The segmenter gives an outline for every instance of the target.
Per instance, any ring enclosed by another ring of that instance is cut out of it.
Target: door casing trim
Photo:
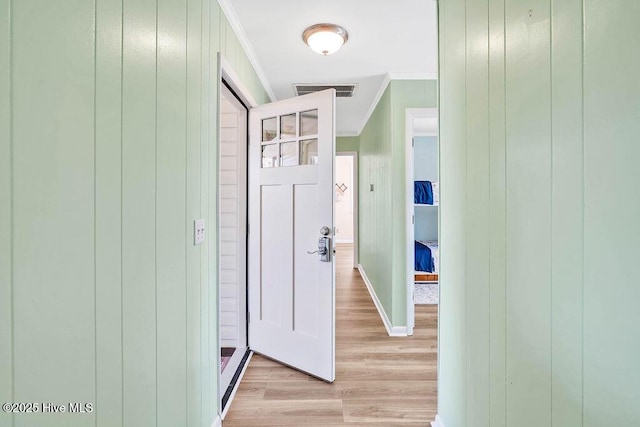
[[[229,62],[225,58],[220,51],[217,55],[217,75],[216,106],[220,108],[223,80],[233,91],[242,103],[249,109],[258,105],[248,89],[244,84]],[[217,383],[216,403],[216,410],[219,420],[221,420],[222,410],[221,403],[224,390],[221,390],[221,373],[219,368],[221,344],[219,335],[216,344],[216,353],[214,359],[217,367],[215,379]],[[216,288],[220,281],[219,272],[217,268],[215,273],[210,275],[211,279],[209,283],[209,295],[216,295],[215,302],[216,323],[215,330],[219,332],[220,326],[220,299]],[[216,162],[216,171],[210,171],[210,176],[216,176],[213,197],[219,200],[218,184],[217,180],[220,172],[220,165]],[[216,135],[215,144],[219,145],[221,138],[220,122],[216,119]],[[209,228],[219,230],[219,220],[218,215],[215,215],[215,223]],[[220,251],[218,239],[213,243],[210,238],[209,245],[215,245],[217,255]],[[226,408],[230,407],[234,395],[232,395],[227,403]],[[249,359],[248,359],[243,369],[247,366]],[[247,133],[247,143],[249,136]]]

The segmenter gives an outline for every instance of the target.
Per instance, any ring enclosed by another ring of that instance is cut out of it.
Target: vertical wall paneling
[[[359,137],[336,137],[336,151],[339,152],[349,152],[347,151],[358,152],[359,150]]]
[[[201,98],[200,112],[202,125],[199,144],[200,194],[200,206],[198,218],[205,219],[207,238],[198,251],[200,258],[200,315],[202,352],[201,353],[201,377],[202,381],[201,408],[202,423],[205,424],[215,418],[215,411],[210,407],[217,389],[213,376],[214,369],[209,365],[211,346],[215,344],[209,335],[212,331],[210,325],[209,301],[212,297],[210,293],[211,285],[209,275],[209,242],[213,237],[214,224],[208,222],[208,183],[210,178],[208,174],[209,137],[212,126],[210,119],[210,89],[212,83],[210,77],[211,62],[213,59],[209,57],[211,50],[211,29],[213,16],[217,8],[209,2],[202,2],[199,21],[202,32],[201,65]],[[193,239],[193,223],[194,219],[190,219],[191,225],[190,239]]]
[[[359,151],[359,213],[359,244],[362,249],[359,255],[359,261],[366,273],[393,326],[406,326],[406,264],[404,256],[406,249],[405,226],[406,216],[403,209],[394,208],[405,205],[405,180],[406,108],[433,108],[437,106],[437,83],[433,80],[396,81],[390,82],[359,137],[355,138],[337,138],[338,151],[348,148]]]
[[[125,427],[157,423],[157,361],[156,354],[157,340],[156,247],[156,216],[157,80],[157,5],[155,0],[124,3],[123,18],[123,139],[122,143],[123,205],[123,296],[123,389],[124,397],[123,418]]]
[[[186,170],[186,220],[184,224],[186,259],[186,309],[187,385],[187,427],[199,427],[203,425],[202,376],[202,355],[204,343],[201,338],[202,323],[200,302],[201,298],[201,269],[200,246],[193,245],[193,220],[201,217],[201,186],[200,163],[201,137],[203,119],[201,115],[202,83],[202,69],[204,42],[201,23],[202,5],[201,0],[187,0],[186,69],[187,73],[186,80]]]
[[[157,80],[156,218],[156,228],[157,362],[157,426],[187,425],[186,356],[186,296],[185,279],[186,265],[185,246],[187,239],[184,228],[186,221],[184,205],[175,200],[186,201],[186,183],[185,179],[186,151],[185,131],[186,127],[186,10],[186,1],[158,0]]]
[[[490,212],[489,225],[489,267],[490,271],[489,308],[490,396],[489,409],[490,415],[489,426],[494,427],[506,427],[506,332],[504,327],[506,320],[506,224],[505,186],[506,182],[505,111],[505,37],[504,32],[505,4],[504,0],[489,0],[489,41],[488,64],[489,69],[488,88],[489,103],[488,107],[490,164],[489,171],[490,186],[489,191]]]
[[[217,118],[217,53],[220,48],[220,29],[223,25],[244,78],[255,99],[266,100],[265,92],[217,2],[206,0],[121,0],[38,2],[0,0],[0,361],[0,402],[94,403],[91,414],[0,414],[0,425],[31,426],[138,426],[153,425],[209,427],[217,417],[217,367],[218,363],[216,255],[216,172]],[[193,219],[206,218],[209,232],[205,245],[193,245]]]
[[[406,145],[406,109],[401,107],[420,107],[424,106],[424,98],[423,86],[413,87],[411,91],[403,90],[402,81],[391,81],[389,85],[391,89],[391,138],[389,142],[391,150],[389,182],[389,190],[391,194],[391,206],[406,206],[404,182],[406,178],[405,169]],[[404,209],[391,209],[391,229],[392,237],[391,246],[392,278],[391,286],[392,296],[392,308],[389,317],[393,325],[406,325],[406,292],[407,286],[402,286],[404,292],[400,293],[395,289],[394,282],[398,285],[406,282],[406,225],[405,221],[406,213]]]
[[[47,402],[54,398],[57,402],[95,401],[94,239],[94,2],[31,3],[14,1],[12,5],[12,124],[13,264],[14,400],[18,402]],[[71,424],[75,414],[60,414],[56,417],[41,413],[15,415],[15,426]],[[84,421],[92,422],[96,414],[89,414]]]
[[[97,426],[119,425],[122,421],[123,386],[122,379],[122,273],[121,265],[122,197],[121,165],[122,157],[121,133],[122,127],[121,107],[122,97],[122,2],[118,0],[96,1],[96,58],[95,69],[96,81],[95,94],[96,98],[95,209],[95,223],[96,243],[95,248],[96,272],[96,402]]]
[[[465,124],[466,110],[465,44],[466,26],[465,2],[441,1],[439,5],[440,25],[439,41],[440,45],[440,107],[439,111],[440,149],[440,242],[441,260],[440,281],[443,285],[440,294],[440,307],[443,307],[439,322],[439,345],[442,353],[439,359],[439,397],[439,411],[447,426],[467,426],[467,410],[466,379],[467,375],[466,308],[466,246],[462,237],[467,234],[465,217],[466,179],[466,127],[459,124]]]
[[[640,409],[637,402],[640,391],[640,370],[637,363],[640,352],[640,338],[636,330],[640,322],[640,296],[638,260],[640,256],[640,198],[638,194],[640,146],[637,141],[640,130],[639,110],[640,86],[638,80],[640,61],[637,46],[640,34],[637,18],[640,14],[640,2],[617,0],[611,1],[591,0],[585,2],[584,45],[584,331],[584,426],[593,427],[604,425],[640,425]]]
[[[217,34],[218,45],[217,50],[223,54],[226,58],[226,37],[227,25],[224,13],[220,9],[216,15],[215,15],[218,19],[215,21],[213,20],[214,16],[212,16],[212,22],[218,22],[217,27],[215,25],[211,28],[217,28]]]
[[[467,390],[468,426],[489,427],[490,392],[489,379],[489,332],[490,290],[489,286],[490,266],[490,253],[487,249],[487,244],[490,240],[490,229],[485,225],[489,223],[490,213],[490,193],[489,180],[490,158],[489,128],[488,59],[489,40],[488,27],[488,0],[466,0],[465,33],[476,35],[466,39],[466,128],[466,208],[467,252],[466,261],[467,292],[466,318],[475,320],[468,325],[467,347],[468,345],[467,371],[475,374],[469,378]]]
[[[467,14],[466,35],[459,29],[464,16],[453,12],[477,4],[476,0],[444,0],[440,2],[441,70],[441,233],[442,237],[439,413],[447,427],[459,427],[478,424],[478,414],[485,414],[487,402],[481,398],[484,371],[462,360],[460,343],[468,343],[469,359],[482,340],[476,336],[478,323],[489,317],[490,380],[489,423],[490,427],[640,425],[640,412],[636,401],[640,391],[640,373],[636,367],[640,344],[635,326],[640,322],[637,260],[640,253],[640,199],[637,195],[640,121],[638,115],[640,59],[634,52],[640,32],[636,19],[640,12],[639,3],[622,0],[610,1],[488,0],[489,50],[485,57],[476,51],[486,36],[484,27],[472,25],[480,11]],[[490,307],[481,307],[473,293],[478,282],[474,264],[486,256],[476,245],[472,228],[489,229]],[[489,146],[482,149],[476,143],[478,132],[467,133],[467,146],[457,152],[451,149],[462,129],[473,129],[484,120],[489,123]],[[488,176],[490,185],[490,216],[483,220],[473,193]],[[478,101],[477,85],[478,67],[488,59],[488,108]],[[455,280],[462,267],[467,266],[466,291],[452,299],[453,290],[460,288]],[[457,207],[466,208],[467,222],[456,224],[452,217]],[[453,244],[466,248],[467,260],[450,255]],[[457,317],[466,300],[475,305],[466,318]],[[477,158],[484,159],[489,149],[489,169],[477,169]],[[476,175],[463,186],[455,180],[463,172]],[[466,75],[468,97],[461,97],[460,75]],[[466,191],[466,205],[455,206],[455,194]],[[467,115],[451,113],[465,107]],[[460,39],[467,40],[465,48],[460,47]]]
[[[551,274],[552,293],[551,297],[552,357],[552,426],[582,426],[582,344],[583,204],[582,67],[582,0],[552,2],[551,53],[552,78],[551,82],[552,142],[552,222],[551,251],[552,255]]]
[[[11,76],[10,67],[11,45],[11,13],[9,0],[0,0],[0,343],[0,358],[3,362],[0,366],[0,402],[13,402],[13,360],[12,305],[13,301],[12,287],[12,198],[11,175],[12,171],[11,102]],[[10,425],[12,421],[12,415],[1,411],[0,416],[0,425]]]
[[[391,138],[389,142],[391,152],[389,180],[389,186],[391,193],[391,206],[406,206],[406,199],[405,148],[407,143],[406,126],[406,108],[435,108],[437,104],[437,82],[433,80],[392,80],[389,85],[391,92],[391,102],[389,116],[391,131]],[[391,209],[392,248],[391,252],[392,270],[392,313],[388,313],[394,326],[405,326],[407,317],[406,309],[407,305],[406,266],[406,213],[404,209]]]
[[[216,93],[217,83],[215,73],[217,62],[216,54],[218,47],[213,43],[219,9],[217,2],[204,1],[202,5],[201,15],[202,41],[202,85],[201,90],[204,95],[201,99],[201,118],[203,125],[200,142],[201,199],[200,218],[205,219],[207,234],[205,242],[200,245],[201,265],[201,312],[202,320],[201,339],[204,347],[202,353],[202,418],[203,424],[209,423],[216,418],[217,409],[213,402],[217,402],[217,394],[216,365],[211,358],[216,355],[217,341],[217,311],[211,307],[216,297],[214,288],[217,287],[215,272],[215,253],[212,248],[216,238],[216,228],[215,217],[210,216],[211,194],[210,187],[216,185],[218,179],[212,171],[210,158],[211,154],[210,147],[216,144],[215,136],[217,123],[212,106],[218,102]],[[194,232],[191,231],[191,240]]]
[[[551,364],[551,256],[549,248],[551,239],[551,170],[550,7],[548,0],[506,2],[506,141],[507,259],[507,382],[507,424],[525,427],[550,424]],[[531,262],[536,257],[540,262]]]
[[[372,284],[379,299],[390,318],[392,307],[392,263],[387,249],[392,238],[391,230],[391,195],[389,178],[391,158],[391,137],[390,114],[391,104],[391,90],[389,86],[381,98],[360,136],[360,153],[361,157],[359,202],[360,222],[361,231],[360,238],[360,262]]]
[[[221,45],[221,51],[224,51],[225,56],[229,62],[234,68],[238,70],[239,75],[242,75],[241,59],[239,53],[240,46],[236,36],[231,27],[228,21],[224,18],[224,14],[220,14],[223,16],[223,22],[221,23],[221,27],[224,26],[225,28],[224,35],[225,33],[224,44],[225,45]]]

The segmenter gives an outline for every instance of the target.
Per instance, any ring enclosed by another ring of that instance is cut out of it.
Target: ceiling
[[[298,0],[220,0],[221,5],[267,90],[275,101],[294,96],[293,83],[354,83],[358,84],[353,98],[337,98],[337,135],[358,135],[369,117],[389,79],[434,79],[437,75],[437,14],[435,0],[324,0],[315,2]],[[335,23],[345,28],[349,34],[349,40],[337,53],[324,57],[312,51],[302,40],[302,33],[308,26],[324,22]]]

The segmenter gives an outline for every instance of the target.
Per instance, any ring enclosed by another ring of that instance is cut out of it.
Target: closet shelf
[[[429,204],[414,204],[415,207],[434,207],[436,208],[440,205],[436,204],[431,205]]]

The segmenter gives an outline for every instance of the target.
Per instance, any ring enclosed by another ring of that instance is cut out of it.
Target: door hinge
[[[414,147],[415,139],[416,138],[412,138],[412,147]]]
[[[415,218],[413,214],[412,217],[412,224],[415,224]]]

